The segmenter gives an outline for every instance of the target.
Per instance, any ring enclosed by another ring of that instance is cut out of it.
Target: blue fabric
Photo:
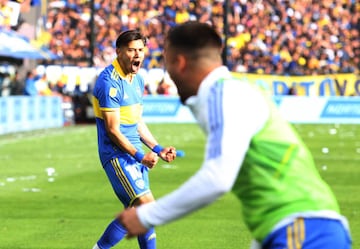
[[[148,168],[141,164],[136,162],[134,158],[128,155],[127,156],[121,157],[111,160],[105,164],[104,169],[112,186],[115,193],[119,199],[125,207],[131,206],[137,197],[141,196],[150,192],[149,183]]]
[[[150,228],[147,232],[147,233],[138,237],[138,241],[140,248],[141,249],[156,249],[156,237],[155,230],[154,228]]]
[[[108,226],[101,237],[97,243],[100,248],[103,249],[108,249],[112,247],[118,243],[126,234],[127,233],[125,229],[119,222],[116,218]]]
[[[331,219],[319,218],[308,218],[304,219],[300,218],[295,220],[294,222],[277,230],[266,238],[263,244],[263,249],[304,249],[351,249],[352,240],[349,233],[343,226],[340,221]]]
[[[31,6],[36,6],[41,5],[41,0],[31,0]]]

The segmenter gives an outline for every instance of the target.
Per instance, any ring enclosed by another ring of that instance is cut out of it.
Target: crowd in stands
[[[239,72],[290,75],[306,75],[340,73],[358,73],[360,68],[360,38],[359,34],[360,26],[360,2],[355,0],[269,0],[265,1],[257,0],[229,0],[229,8],[227,21],[229,25],[228,38],[227,65],[231,70]],[[103,67],[111,62],[114,57],[114,43],[120,32],[129,29],[140,29],[148,38],[148,49],[144,67],[148,69],[163,66],[161,53],[163,48],[164,35],[170,27],[189,20],[196,20],[214,25],[220,32],[224,34],[224,0],[124,0],[120,1],[102,0],[95,0],[94,32],[95,36],[95,49],[94,66]],[[51,50],[64,58],[62,63],[84,65],[88,63],[90,48],[90,24],[91,10],[90,1],[78,0],[66,1],[50,1],[45,28],[52,34],[52,38],[48,44]]]
[[[164,73],[162,55],[164,36],[170,27],[191,20],[196,20],[214,25],[227,41],[226,65],[235,72],[277,75],[316,75],[340,73],[360,73],[360,1],[354,0],[228,0],[227,22],[228,26],[228,37],[224,33],[225,0],[123,0],[119,1],[105,0],[94,0],[95,15],[91,27],[91,1],[87,0],[48,0],[46,15],[41,18],[42,27],[41,43],[54,53],[63,58],[57,61],[47,61],[47,63],[84,67],[89,66],[89,61],[93,53],[92,67],[102,68],[111,63],[115,55],[115,42],[118,35],[123,31],[130,29],[140,29],[148,38],[146,57],[143,65],[145,70],[160,69]],[[162,77],[155,88],[149,88],[147,93],[169,94],[173,93]],[[2,19],[5,0],[0,0],[0,26]],[[91,43],[92,33],[95,42]],[[30,71],[26,79],[32,75]]]
[[[6,73],[0,73],[0,97],[14,96],[18,95],[33,96],[39,96],[37,95],[46,96],[63,96],[68,94],[64,88],[65,84],[59,84],[62,82],[53,82],[48,79],[46,73],[42,73],[35,69],[27,71],[24,79],[20,79],[18,71],[14,71],[14,74]]]

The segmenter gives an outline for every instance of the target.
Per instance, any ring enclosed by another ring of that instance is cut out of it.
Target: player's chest
[[[142,103],[142,92],[140,87],[139,84],[137,84],[133,82],[132,84],[128,83],[122,84],[122,86],[120,89],[120,99],[121,105],[131,105],[139,103]]]

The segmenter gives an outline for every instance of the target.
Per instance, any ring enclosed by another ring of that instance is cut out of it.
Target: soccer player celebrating
[[[174,147],[161,147],[142,119],[144,80],[138,73],[144,58],[144,49],[147,41],[137,30],[129,30],[120,34],[116,41],[116,48],[117,58],[100,73],[93,91],[93,105],[96,121],[98,140],[98,151],[101,162],[116,195],[125,207],[131,207],[154,201],[154,198],[149,187],[148,170],[154,167],[158,161],[158,157],[165,161],[170,162],[176,158],[176,151]],[[93,248],[109,249],[120,241],[128,231],[115,218],[108,226],[101,237]],[[150,228],[147,232],[138,237],[139,244],[141,249],[156,249],[156,237],[154,229]],[[145,153],[142,147],[143,143],[152,151]]]
[[[189,107],[207,136],[206,150],[203,164],[199,171],[175,191],[153,202],[131,209],[125,209],[118,218],[128,231],[129,237],[144,233],[149,229],[173,221],[209,204],[231,190],[242,203],[243,218],[254,239],[253,247],[266,249],[295,248],[317,249],[322,248],[351,249],[351,239],[346,218],[340,214],[339,207],[333,193],[317,172],[313,158],[308,149],[291,125],[282,118],[270,99],[254,85],[234,77],[222,63],[221,57],[222,47],[222,39],[214,29],[205,23],[189,22],[172,28],[167,35],[165,45],[165,62],[167,70],[177,86],[181,101]]]

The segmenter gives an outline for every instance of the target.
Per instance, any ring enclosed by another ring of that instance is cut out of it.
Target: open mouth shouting
[[[131,64],[131,71],[134,73],[138,72],[139,68],[140,70],[141,61],[139,60],[135,61],[134,60]]]

